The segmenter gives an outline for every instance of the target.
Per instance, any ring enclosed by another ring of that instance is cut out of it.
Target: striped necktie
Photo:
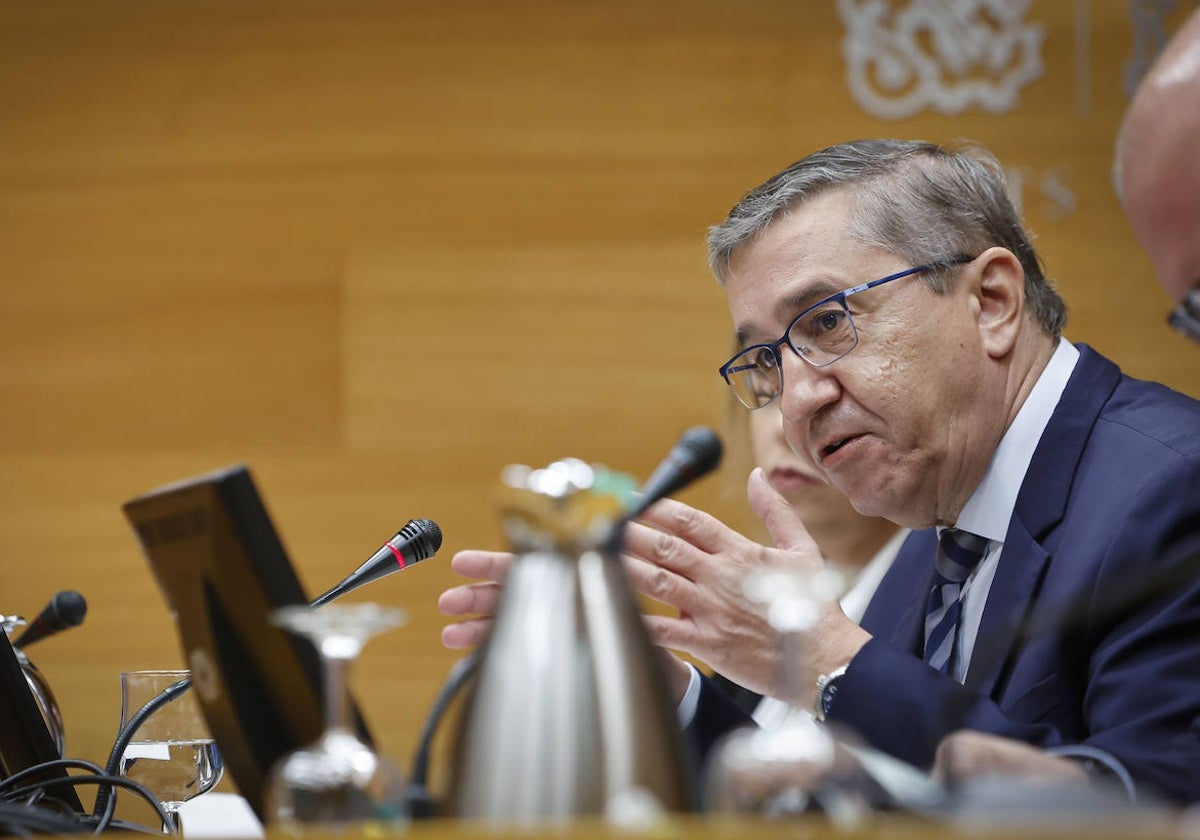
[[[925,624],[924,661],[944,673],[949,673],[957,636],[963,584],[978,564],[988,545],[988,539],[958,529],[948,528],[941,533],[935,564],[933,583],[928,597]]]

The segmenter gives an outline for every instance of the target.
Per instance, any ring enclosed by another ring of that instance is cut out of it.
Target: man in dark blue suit
[[[725,288],[741,350],[721,371],[750,410],[779,399],[788,443],[862,512],[917,529],[882,584],[859,628],[831,605],[811,635],[815,712],[856,730],[873,745],[917,766],[929,766],[941,738],[964,726],[1056,749],[1171,798],[1188,801],[1200,791],[1200,740],[1192,727],[1200,712],[1200,575],[1185,571],[1200,545],[1200,403],[1157,385],[1131,380],[1093,350],[1061,339],[1065,313],[1008,199],[1002,170],[989,155],[898,141],[866,141],[825,149],[788,168],[748,194],[710,234],[710,263]],[[788,505],[756,471],[747,492],[778,548],[755,546],[706,515],[674,502],[662,504],[629,537],[631,578],[642,592],[679,609],[678,617],[646,617],[658,644],[694,655],[745,686],[768,691],[777,665],[762,619],[740,593],[740,580],[754,567],[818,565],[822,559]],[[702,746],[742,717],[682,664],[675,674],[684,712]],[[1170,591],[1150,591],[1153,580],[1171,580]]]
[[[860,510],[915,529],[858,627],[832,604],[810,634],[811,704],[817,716],[854,728],[871,744],[912,764],[929,767],[942,738],[965,727],[1073,755],[1079,764],[1181,801],[1200,797],[1200,576],[1190,566],[1200,541],[1200,404],[1163,387],[1130,379],[1095,351],[1061,339],[1066,314],[1009,200],[1001,166],[983,150],[949,151],[930,144],[882,140],[844,144],[811,155],[751,191],[710,234],[710,261],[727,294],[740,350],[720,371],[749,410],[778,400],[788,445]],[[780,666],[765,617],[741,592],[746,573],[763,568],[819,567],[824,561],[794,510],[756,469],[747,490],[776,547],[760,546],[699,511],[667,499],[625,534],[630,578],[638,591],[677,609],[677,616],[648,615],[646,622],[659,646],[689,653],[748,688],[770,694]],[[449,615],[484,614],[447,627],[442,639],[453,648],[480,642],[509,558],[490,552],[459,552],[455,569],[493,581],[446,592],[441,606]],[[680,713],[701,749],[747,717],[691,667],[670,658]]]
[[[1178,31],[1141,82],[1124,119],[1118,143],[1114,180],[1130,225],[1154,263],[1160,284],[1177,306],[1170,319],[1171,326],[1200,343],[1200,157],[1196,152],[1200,139],[1200,29],[1200,11],[1196,11]],[[1020,742],[965,729],[946,738],[939,747],[935,770],[952,782],[990,775],[1034,776],[1059,780],[1069,778],[1076,768],[1061,759]],[[1200,795],[1194,788],[1191,797]]]

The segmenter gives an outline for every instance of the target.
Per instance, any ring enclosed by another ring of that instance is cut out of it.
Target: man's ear
[[[982,345],[987,353],[994,358],[1006,356],[1012,351],[1019,334],[1025,307],[1025,277],[1023,268],[1015,255],[1006,248],[992,247],[980,254],[968,268],[972,281],[971,290]]]

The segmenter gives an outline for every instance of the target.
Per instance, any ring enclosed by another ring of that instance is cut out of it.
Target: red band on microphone
[[[394,556],[401,570],[405,568],[406,562],[401,552],[390,542],[384,543]]]

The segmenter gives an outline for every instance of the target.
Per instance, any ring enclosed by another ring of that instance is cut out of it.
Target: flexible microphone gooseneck
[[[698,426],[687,430],[640,489],[638,501],[624,516],[625,521],[635,519],[656,502],[687,486],[715,469],[720,463],[723,451],[722,443],[716,433],[708,427]]]
[[[81,624],[87,612],[87,602],[79,592],[72,590],[64,590],[55,594],[49,602],[13,643],[13,648],[24,648],[61,631]]]
[[[410,817],[417,819],[431,818],[437,814],[437,803],[428,788],[428,780],[430,756],[433,741],[445,712],[450,708],[451,703],[474,673],[478,664],[479,656],[478,651],[473,651],[454,664],[426,717],[410,770],[406,799]]]
[[[373,581],[433,556],[442,544],[443,536],[440,528],[431,518],[412,519],[356,570],[336,585],[312,601],[310,605],[315,608]]]
[[[132,740],[137,731],[148,718],[168,703],[173,701],[191,688],[191,678],[184,678],[170,685],[138,710],[120,731],[105,765],[104,772],[110,776],[119,776],[120,763],[126,748]],[[101,819],[102,824],[106,824],[112,820],[115,807],[115,799],[110,788],[105,787],[98,790],[91,816]],[[171,824],[165,821],[163,826]]]

